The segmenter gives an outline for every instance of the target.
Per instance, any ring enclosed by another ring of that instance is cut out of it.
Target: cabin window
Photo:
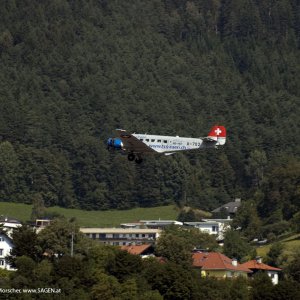
[[[155,139],[151,139],[151,142],[155,142]]]
[[[158,143],[161,143],[161,140],[157,140]]]
[[[164,143],[167,143],[169,141],[165,140],[164,139]]]
[[[149,139],[146,139],[146,142],[149,142]]]

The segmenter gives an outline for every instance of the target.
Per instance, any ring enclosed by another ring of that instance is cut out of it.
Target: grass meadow
[[[92,211],[86,211],[78,209],[69,209],[58,207],[50,207],[45,210],[48,211],[57,213],[66,217],[67,218],[75,218],[80,227],[117,227],[120,223],[137,221],[143,219],[167,219],[175,220],[179,212],[175,205],[168,205],[170,206],[165,206],[149,208],[135,208],[127,210]],[[29,221],[30,219],[32,209],[32,205],[16,203],[0,202],[0,215],[6,216],[17,219],[23,222]]]

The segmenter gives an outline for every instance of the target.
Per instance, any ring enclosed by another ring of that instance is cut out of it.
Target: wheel
[[[129,153],[128,155],[128,159],[129,161],[133,161],[135,159],[135,155],[133,153]]]
[[[135,158],[135,162],[138,164],[141,164],[143,160],[142,158],[138,158],[136,160]]]

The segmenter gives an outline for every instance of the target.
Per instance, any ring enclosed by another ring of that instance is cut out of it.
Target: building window
[[[3,242],[4,240],[4,238],[2,237],[0,237],[0,242]]]
[[[230,278],[234,276],[234,272],[228,271],[227,273],[227,277],[231,277]]]
[[[102,233],[99,234],[99,239],[105,239],[106,238],[106,234]]]
[[[138,238],[139,236],[139,234],[135,234],[135,237]]]
[[[0,256],[3,256],[3,249],[0,249]]]
[[[218,227],[216,226],[212,226],[212,231],[215,232],[217,231]]]
[[[96,239],[96,234],[94,232],[92,235],[92,239]]]
[[[1,259],[0,261],[0,265],[3,266],[4,266],[5,263],[4,260]]]
[[[142,234],[142,237],[145,237],[145,234]]]

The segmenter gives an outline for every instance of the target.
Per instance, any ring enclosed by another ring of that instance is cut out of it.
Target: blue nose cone
[[[118,138],[115,138],[114,141],[114,148],[118,149],[122,149],[123,145],[122,140]]]
[[[107,145],[108,149],[117,149],[119,150],[123,149],[123,144],[121,139],[117,138],[109,138],[107,141]]]

